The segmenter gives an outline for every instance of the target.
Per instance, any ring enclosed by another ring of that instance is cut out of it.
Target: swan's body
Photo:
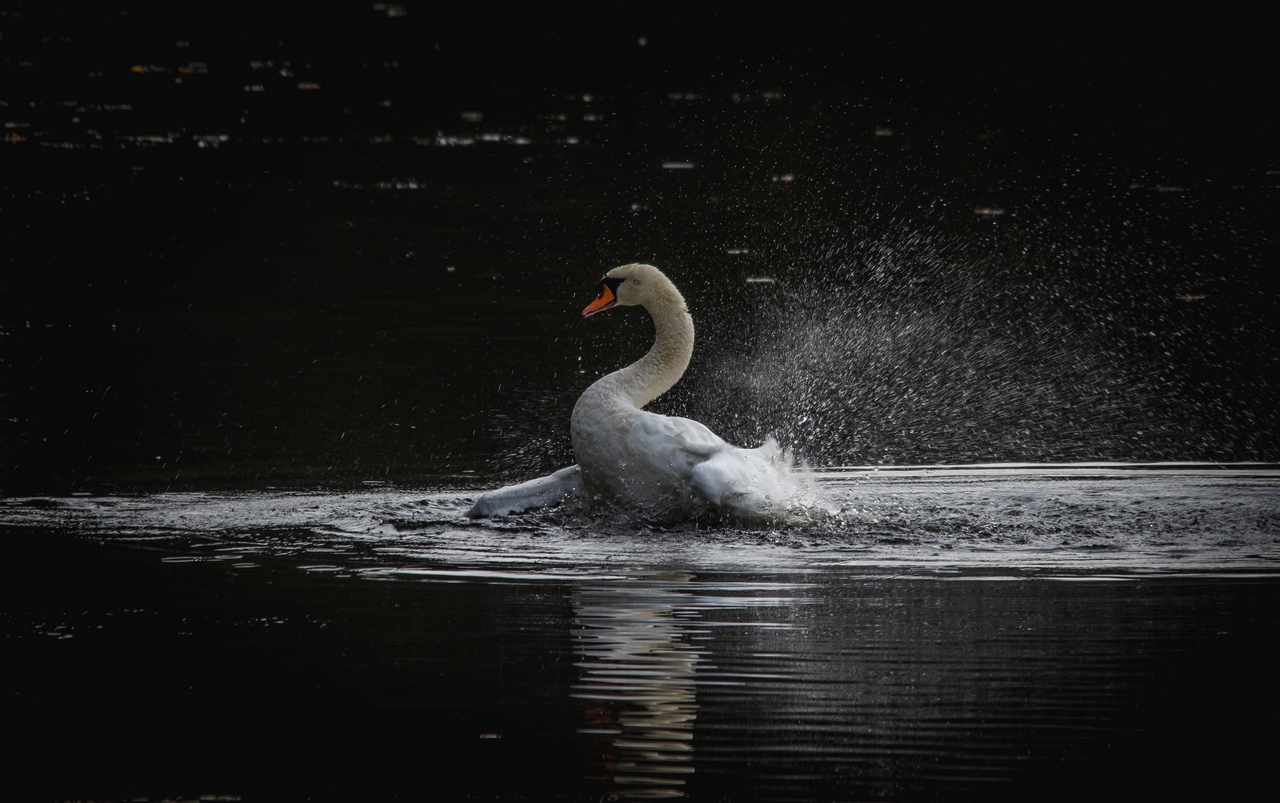
[[[468,514],[474,516],[502,515],[580,497],[591,506],[604,505],[655,518],[682,518],[706,512],[772,518],[783,514],[798,492],[788,460],[772,439],[756,450],[731,446],[697,421],[649,413],[641,408],[671,388],[684,373],[693,351],[694,327],[683,298],[669,279],[652,266],[635,264],[613,269],[600,283],[596,300],[583,311],[584,317],[617,305],[641,305],[650,313],[655,325],[655,342],[647,354],[635,363],[601,378],[581,395],[572,414],[571,433],[577,464],[550,476],[484,494]]]

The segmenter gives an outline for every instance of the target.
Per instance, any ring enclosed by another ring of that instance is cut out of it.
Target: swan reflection
[[[573,695],[587,701],[586,721],[580,732],[590,735],[600,758],[593,766],[595,778],[605,783],[613,795],[634,798],[682,797],[687,777],[694,772],[692,736],[697,710],[695,675],[706,650],[693,645],[690,624],[698,615],[689,589],[680,587],[693,577],[681,574],[653,580],[581,587],[575,591],[575,636],[583,676]]]

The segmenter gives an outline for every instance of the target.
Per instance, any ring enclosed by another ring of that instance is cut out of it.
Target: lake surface
[[[1267,653],[1280,621],[1280,314],[1274,283],[1280,198],[1277,114],[1238,75],[1265,74],[1270,45],[1233,31],[1233,57],[1182,59],[1132,46],[1125,31],[1065,30],[1021,54],[983,31],[833,18],[820,31],[800,26],[612,15],[608,32],[529,14],[489,21],[479,12],[364,3],[323,16],[285,5],[245,21],[216,9],[78,8],[0,9],[0,524],[11,574],[0,599],[8,668],[3,718],[23,740],[11,753],[26,799],[636,799],[677,796],[706,800],[939,799],[1232,795],[1261,785],[1279,713]],[[707,522],[661,528],[569,508],[481,522],[463,516],[478,492],[570,465],[569,411],[588,383],[642,355],[652,330],[641,312],[579,317],[600,274],[633,260],[658,264],[687,296],[699,335],[688,374],[651,409],[694,418],[743,447],[775,435],[806,463],[823,504],[808,517],[753,530]]]
[[[446,777],[456,798],[892,799],[1212,793],[1263,781],[1267,743],[1254,728],[1278,715],[1267,654],[1280,620],[1280,473],[1273,466],[1083,466],[823,472],[813,478],[832,513],[825,520],[755,531],[690,525],[658,530],[562,510],[480,522],[464,518],[472,495],[379,489],[352,493],[208,493],[9,499],[0,508],[17,575],[6,590],[5,636],[14,678],[6,719],[29,737],[14,754],[44,799],[233,795],[249,800],[431,797]]]

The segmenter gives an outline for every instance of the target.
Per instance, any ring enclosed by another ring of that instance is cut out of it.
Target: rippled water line
[[[1047,475],[1051,470],[1002,467],[998,470],[969,470],[964,480],[942,471],[927,477],[889,471],[870,479],[830,478],[825,484],[829,499],[842,512],[830,520],[760,531],[698,526],[657,530],[555,511],[476,523],[463,517],[469,495],[379,490],[353,494],[162,494],[149,497],[80,497],[0,501],[0,522],[6,525],[56,529],[87,536],[158,542],[182,551],[231,550],[242,556],[340,556],[352,571],[390,563],[402,564],[405,579],[453,569],[484,575],[489,569],[549,581],[577,571],[612,577],[668,568],[793,574],[833,570],[945,580],[974,578],[1037,579],[1086,576],[1112,580],[1169,574],[1269,573],[1280,564],[1280,477],[1191,468],[1104,477]]]

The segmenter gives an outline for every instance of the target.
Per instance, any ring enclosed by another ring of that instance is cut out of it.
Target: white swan
[[[683,297],[666,276],[651,265],[629,264],[610,271],[596,287],[597,296],[583,311],[584,318],[617,305],[645,307],[655,323],[655,341],[646,355],[634,364],[601,378],[584,392],[574,407],[571,425],[573,447],[578,463],[549,476],[482,494],[468,514],[472,517],[502,515],[554,504],[570,497],[582,498],[592,507],[604,505],[658,519],[684,518],[707,512],[761,518],[782,517],[802,491],[792,473],[789,458],[772,439],[754,450],[731,446],[697,421],[649,413],[641,408],[671,388],[684,373],[692,353],[695,331]]]

